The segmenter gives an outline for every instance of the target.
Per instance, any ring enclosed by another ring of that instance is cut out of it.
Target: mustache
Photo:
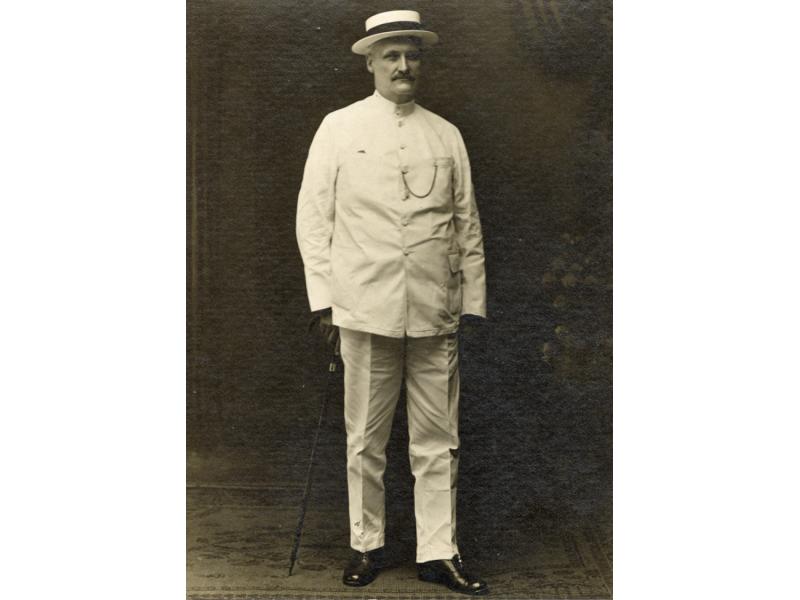
[[[407,75],[398,75],[392,78],[392,80],[405,80],[414,81],[417,79],[409,74]]]

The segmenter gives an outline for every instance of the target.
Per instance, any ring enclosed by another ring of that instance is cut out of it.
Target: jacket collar
[[[376,88],[371,98],[373,103],[382,113],[391,114],[400,117],[407,116],[413,112],[415,107],[415,101],[413,100],[406,103],[397,104],[383,97]]]

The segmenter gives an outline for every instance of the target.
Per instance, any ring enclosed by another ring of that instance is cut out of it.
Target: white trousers
[[[385,451],[403,378],[406,384],[410,465],[415,480],[414,493],[417,545],[416,562],[450,558],[458,552],[456,538],[456,490],[459,444],[458,427],[459,376],[457,338],[455,334],[420,338],[393,338],[340,328],[342,360],[344,364],[345,420],[347,435],[347,465],[351,545],[356,550],[364,552],[381,547],[385,544],[385,503],[383,477],[386,465]]]

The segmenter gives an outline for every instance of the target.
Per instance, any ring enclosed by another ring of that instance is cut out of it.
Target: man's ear
[[[372,63],[372,57],[369,55],[367,55],[366,60],[366,65],[367,69],[370,73],[374,73],[374,69]]]

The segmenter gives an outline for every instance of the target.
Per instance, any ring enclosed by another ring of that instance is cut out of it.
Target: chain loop
[[[404,171],[401,171],[401,173],[406,190],[412,195],[420,199],[424,198],[430,195],[434,188],[438,171],[438,166],[436,163],[435,166],[434,176],[430,188],[426,194],[422,195],[418,195],[413,192],[410,188],[406,180]]]

